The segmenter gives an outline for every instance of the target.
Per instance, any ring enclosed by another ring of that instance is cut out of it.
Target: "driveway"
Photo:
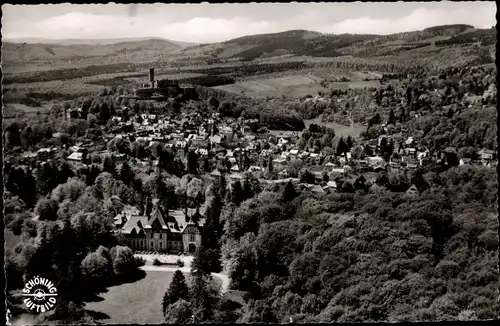
[[[181,260],[184,262],[184,266],[189,268],[194,258],[193,256],[188,256],[184,255],[182,256],[178,255],[162,254],[147,254],[135,253],[134,256],[142,258],[146,260],[146,265],[152,265],[153,260],[157,258],[160,262],[165,263],[176,264],[177,260]]]

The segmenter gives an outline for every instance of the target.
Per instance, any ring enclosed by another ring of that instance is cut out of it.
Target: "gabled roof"
[[[162,229],[168,229],[168,227],[165,221],[164,215],[156,200],[153,200],[153,203],[154,207],[150,215],[149,221],[145,227],[147,229],[151,228],[154,222],[157,221],[160,223]]]
[[[143,226],[143,227],[147,225],[148,221],[147,216],[134,215],[129,218],[129,219],[122,228],[122,233],[127,234],[131,234],[134,229],[137,234],[141,229],[138,224],[139,221]]]
[[[182,233],[186,226],[187,226],[186,217],[184,213],[180,210],[169,210],[168,213],[168,221],[167,225],[169,230],[174,233]]]
[[[336,188],[337,186],[336,182],[334,181],[328,181],[327,183],[327,187],[332,188]]]
[[[277,174],[288,174],[288,173],[287,169],[283,169],[282,171]]]
[[[324,191],[322,187],[318,185],[313,186],[310,190],[310,191],[318,193],[324,193]]]
[[[251,171],[260,171],[263,169],[259,166],[250,166],[248,170]]]
[[[215,176],[221,176],[221,174],[219,170],[217,169],[216,169],[210,173],[210,175]]]
[[[83,153],[78,152],[74,152],[68,156],[67,159],[70,160],[77,160],[79,161],[83,159]]]
[[[414,184],[412,184],[410,188],[406,191],[406,194],[416,193],[414,192],[418,193],[420,192],[416,185]]]

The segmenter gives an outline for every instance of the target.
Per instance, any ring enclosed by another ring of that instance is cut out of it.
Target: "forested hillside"
[[[351,55],[355,57],[366,58],[380,58],[389,57],[394,62],[404,61],[405,57],[411,55],[416,64],[420,60],[419,56],[427,56],[437,54],[452,48],[459,53],[462,59],[466,59],[469,48],[475,45],[493,47],[496,39],[496,29],[476,29],[468,25],[444,25],[429,28],[419,31],[386,35],[378,35],[324,34],[302,30],[289,31],[280,33],[245,36],[218,44],[202,45],[187,48],[181,51],[187,55],[197,54],[209,57],[228,58],[235,58],[246,61],[260,58],[279,57],[285,55],[320,57],[339,57]],[[447,64],[437,55],[434,60],[438,59],[442,66]]]

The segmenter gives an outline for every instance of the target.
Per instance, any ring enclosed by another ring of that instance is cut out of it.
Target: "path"
[[[157,271],[174,272],[178,270],[179,270],[184,273],[188,273],[192,272],[190,267],[183,267],[157,266],[145,265],[140,267],[142,270],[147,271]],[[218,278],[222,280],[221,293],[224,293],[228,291],[229,287],[229,280],[228,275],[223,274],[219,273],[211,273],[212,276]]]

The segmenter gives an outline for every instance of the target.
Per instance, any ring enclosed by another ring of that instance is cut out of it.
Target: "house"
[[[80,152],[74,152],[68,156],[67,159],[73,161],[81,162],[83,159],[83,157],[84,153]]]
[[[82,153],[86,151],[87,149],[83,147],[79,146],[71,146],[70,148],[69,146],[69,151],[72,152],[77,152]]]
[[[299,151],[296,149],[291,149],[289,152],[290,155],[293,156],[297,156]]]
[[[420,192],[416,186],[415,184],[411,184],[413,185],[406,191],[406,195],[413,197],[417,196],[421,193]]]
[[[125,154],[118,153],[113,153],[112,156],[114,162],[117,163],[124,163],[127,159],[127,155]]]
[[[243,175],[240,173],[233,173],[229,175],[229,177],[232,182],[239,181],[243,180]]]
[[[331,175],[340,175],[344,174],[344,169],[342,168],[333,168],[330,172]]]
[[[424,159],[425,158],[428,156],[429,152],[430,151],[426,150],[422,152],[421,151],[417,151],[417,158],[419,162],[420,165],[424,165],[422,164]]]
[[[217,182],[221,181],[222,177],[222,175],[219,170],[216,169],[210,173],[210,176]]]
[[[412,157],[405,157],[404,163],[405,162],[407,167],[413,169],[414,169],[418,167],[418,161]]]
[[[233,129],[231,127],[225,126],[223,127],[221,127],[219,131],[220,133],[223,137],[227,137],[232,136],[233,133]]]
[[[349,165],[344,165],[343,167],[344,173],[352,172],[353,168]]]
[[[374,167],[383,163],[384,161],[385,160],[381,157],[377,156],[373,157],[369,157],[367,158],[368,164],[369,165]]]
[[[412,144],[414,139],[412,138],[414,137],[408,137],[405,142],[405,145],[410,145]]]
[[[22,162],[25,163],[31,163],[35,161],[36,161],[37,156],[38,158],[37,154],[29,152],[26,152],[22,154]]]
[[[175,253],[181,253],[185,252],[194,253],[201,244],[201,234],[204,220],[197,210],[189,216],[187,208],[183,213],[181,210],[169,210],[165,212],[161,207],[158,199],[154,199],[146,204],[146,209],[142,215],[131,215],[122,227],[121,232],[124,236],[127,244],[130,248],[137,250],[148,250]]]
[[[248,170],[250,172],[257,172],[262,171],[262,168],[258,166],[250,166]]]
[[[389,143],[390,139],[387,135],[382,135],[380,136],[379,136],[378,140],[377,147],[380,148],[381,144],[384,139],[386,139],[387,143],[388,141]]]
[[[244,138],[250,141],[254,141],[256,138],[256,136],[254,135],[245,135],[245,136]]]
[[[74,108],[67,111],[67,119],[80,119],[82,114],[82,108]]]
[[[481,160],[484,162],[482,163],[488,162],[494,159],[495,153],[494,151],[486,149],[483,149],[477,153],[481,156]]]
[[[42,148],[38,150],[37,153],[38,158],[42,160],[52,159],[53,157],[54,152],[53,148]]]
[[[282,158],[283,157],[279,157],[275,159],[272,162],[276,164],[282,164],[286,163],[286,159]]]
[[[208,150],[205,148],[197,148],[195,151],[195,153],[200,155],[203,156],[208,156]]]
[[[325,167],[330,168],[332,168],[336,166],[335,164],[331,162],[327,162],[325,165]]]
[[[390,162],[389,164],[391,168],[391,169],[398,170],[401,168],[401,163],[399,162]]]
[[[175,147],[178,148],[184,148],[187,144],[187,142],[185,141],[178,141],[175,143]]]
[[[413,148],[409,147],[411,148],[406,148],[404,149],[404,153],[407,155],[415,156],[416,154],[416,150],[417,149]]]
[[[286,169],[282,170],[282,171],[278,173],[278,176],[281,178],[288,178],[289,176],[289,172]]]
[[[332,180],[333,181],[328,181],[325,186],[324,189],[327,189],[332,190],[337,188],[337,184],[336,182]]]
[[[288,143],[288,140],[284,138],[279,138],[278,141],[278,146],[282,146]]]
[[[321,194],[325,193],[324,189],[319,185],[315,185],[309,190],[312,192],[316,193]]]
[[[313,171],[312,174],[313,174],[316,181],[319,182],[323,181],[323,173],[320,171]]]
[[[232,172],[240,172],[240,169],[238,165],[237,164],[233,166],[232,166],[230,170]]]
[[[282,138],[286,140],[290,140],[292,138],[296,135],[296,133],[292,131],[279,131],[271,130],[270,133],[273,136],[277,138],[277,139]]]
[[[360,159],[356,160],[355,159],[355,163],[358,165],[363,167],[368,166],[368,160]]]
[[[459,165],[470,165],[472,160],[470,159],[472,158],[461,158],[459,162]]]

